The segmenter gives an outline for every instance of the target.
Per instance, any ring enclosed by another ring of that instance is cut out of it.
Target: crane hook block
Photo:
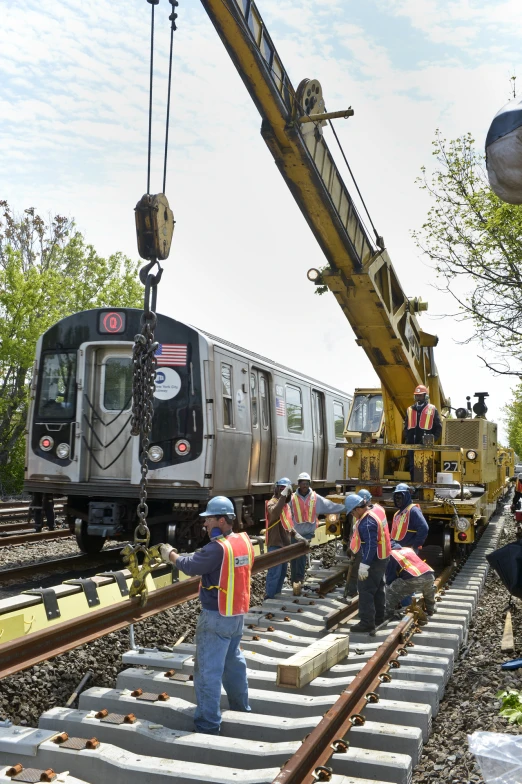
[[[141,257],[148,260],[165,260],[169,256],[175,222],[173,213],[170,209],[166,195],[161,193],[156,195],[144,194],[136,206],[135,212],[138,252]]]

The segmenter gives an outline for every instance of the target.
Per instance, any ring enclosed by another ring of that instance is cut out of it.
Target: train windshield
[[[347,428],[348,432],[367,432],[376,433],[380,432],[383,413],[383,403],[382,394],[357,394],[354,399]]]
[[[44,354],[40,374],[41,382],[38,406],[38,417],[47,420],[61,421],[74,419],[75,413],[76,351]]]

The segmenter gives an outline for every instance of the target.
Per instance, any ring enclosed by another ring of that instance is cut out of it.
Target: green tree
[[[59,319],[75,312],[95,307],[139,307],[142,302],[143,290],[137,275],[137,264],[118,252],[106,258],[99,256],[92,245],[87,244],[72,220],[59,215],[46,222],[31,207],[21,216],[14,215],[6,200],[0,202],[0,490],[10,492],[19,491],[23,469],[23,440],[28,404],[28,385],[38,337]]]
[[[509,446],[514,449],[517,455],[522,456],[522,384],[518,384],[513,393],[513,399],[509,404],[504,407],[505,420]]]
[[[419,181],[421,188],[427,191],[434,201],[422,229],[412,234],[420,250],[428,257],[438,274],[441,289],[450,293],[458,305],[456,317],[471,320],[475,331],[470,340],[476,339],[496,356],[494,361],[483,360],[488,367],[498,373],[521,375],[522,369],[522,208],[502,202],[489,187],[483,155],[476,150],[474,140],[470,133],[449,142],[437,131],[432,150],[438,164],[429,178],[425,168]]]

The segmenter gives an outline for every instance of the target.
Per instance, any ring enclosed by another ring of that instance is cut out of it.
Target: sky
[[[517,0],[289,0],[258,0],[258,7],[295,88],[304,77],[320,79],[328,110],[354,107],[354,118],[335,121],[337,130],[373,220],[385,243],[406,294],[428,300],[429,310],[419,318],[423,330],[439,335],[436,358],[443,387],[455,407],[465,405],[465,396],[489,390],[489,416],[498,420],[517,379],[493,376],[477,356],[484,353],[479,345],[462,343],[471,333],[470,326],[447,316],[455,310],[451,298],[437,291],[435,274],[415,246],[410,233],[421,228],[431,203],[416,181],[422,166],[433,167],[432,144],[437,127],[447,139],[471,132],[481,149],[492,117],[510,97],[510,77],[520,71],[522,4]],[[260,133],[259,115],[199,0],[181,0],[174,49],[170,140],[166,191],[177,222],[159,293],[158,309],[344,390],[377,385],[375,373],[331,293],[318,298],[306,277],[308,268],[324,266],[323,255],[277,169]],[[146,189],[150,5],[144,0],[110,3],[105,0],[0,0],[0,195],[18,211],[34,206],[44,216],[58,214],[73,216],[79,229],[103,256],[119,250],[137,260],[133,209]],[[161,0],[156,9],[152,192],[161,192],[171,5]],[[327,134],[327,140],[344,177],[345,168]]]

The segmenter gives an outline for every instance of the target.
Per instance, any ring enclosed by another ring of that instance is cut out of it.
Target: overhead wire
[[[171,24],[170,46],[169,61],[168,88],[165,139],[164,158],[163,181],[163,194],[166,190],[167,158],[168,152],[169,128],[171,94],[173,45],[174,32],[176,29],[176,21],[177,15],[174,8],[178,6],[178,0],[169,0],[172,6],[172,11],[169,17]]]

